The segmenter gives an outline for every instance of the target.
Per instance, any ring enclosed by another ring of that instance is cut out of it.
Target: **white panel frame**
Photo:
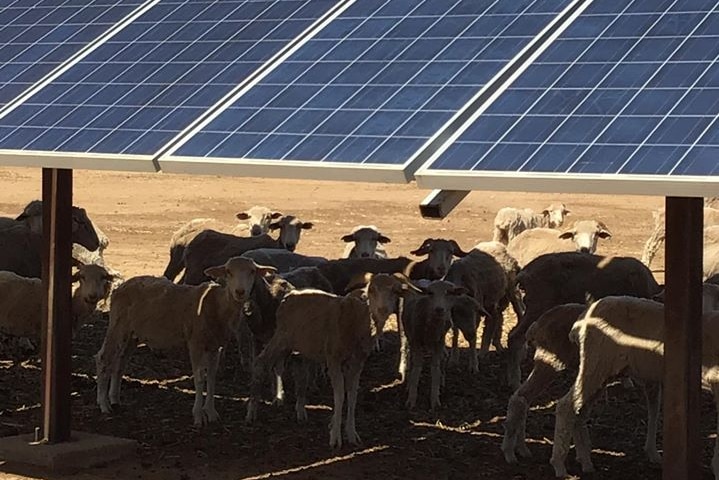
[[[95,154],[80,152],[75,153],[61,152],[7,150],[0,149],[0,165],[5,166],[74,169],[101,170],[144,172],[156,173],[158,171],[154,164],[152,156],[138,155],[125,155]]]

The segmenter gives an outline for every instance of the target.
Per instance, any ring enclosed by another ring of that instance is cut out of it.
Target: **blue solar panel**
[[[483,173],[489,172],[599,174],[654,175],[658,176],[719,175],[719,1],[613,0],[592,3],[492,105],[435,160],[418,174],[427,176],[449,170]]]
[[[220,1],[192,0],[188,1],[162,1],[60,77],[0,121],[0,148],[45,151],[148,155],[157,153],[163,146],[336,4],[337,0],[224,0]]]
[[[520,0],[514,1],[462,0],[419,0],[415,1],[361,0],[351,6],[246,94],[242,96],[174,153],[178,157],[216,157],[252,159],[342,162],[401,166],[465,104],[569,4],[570,0]]]
[[[72,57],[143,3],[143,0],[102,0],[90,1],[32,0],[5,0],[0,10],[0,109],[6,105],[57,67]]]

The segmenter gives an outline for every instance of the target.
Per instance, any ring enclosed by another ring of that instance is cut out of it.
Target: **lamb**
[[[459,301],[475,303],[475,300],[468,296],[465,288],[456,286],[450,282],[441,280],[431,282],[421,290],[427,293],[416,294],[411,290],[406,290],[404,307],[401,315],[401,319],[406,337],[409,354],[408,397],[406,404],[410,409],[416,406],[418,384],[421,373],[424,353],[429,353],[431,357],[431,381],[430,404],[433,409],[441,406],[440,399],[440,385],[442,373],[442,361],[445,349],[445,335],[452,325],[452,312]],[[477,305],[478,310],[482,307]]]
[[[556,409],[555,430],[551,461],[557,477],[563,477],[567,474],[565,462],[578,415],[582,419],[586,417],[593,401],[607,381],[618,374],[625,372],[648,385],[661,385],[663,378],[664,320],[664,308],[662,304],[650,300],[622,296],[603,298],[592,304],[570,330],[570,340],[579,346],[579,370],[575,381],[568,393],[559,400]],[[702,383],[704,388],[712,391],[715,401],[719,401],[719,378],[716,359],[719,354],[719,311],[703,314]],[[584,472],[592,470],[588,432],[575,438],[577,445],[577,456]],[[658,397],[655,412],[650,412],[648,437],[645,447],[655,461],[659,459],[655,443]],[[715,444],[712,466],[715,478],[719,478],[719,439]]]
[[[248,210],[238,213],[234,216],[241,222],[233,226],[229,226],[213,218],[199,218],[191,220],[174,232],[170,241],[170,259],[162,276],[174,281],[184,267],[183,258],[186,247],[198,234],[205,230],[213,230],[242,237],[262,235],[269,232],[272,221],[281,218],[283,214],[261,206],[254,206]]]
[[[341,430],[344,401],[347,400],[347,420],[345,426],[345,438],[351,444],[355,445],[361,442],[355,428],[355,413],[360,374],[371,350],[372,340],[372,331],[368,306],[363,301],[352,296],[340,296],[314,290],[292,291],[282,301],[277,311],[277,330],[256,361],[252,383],[252,395],[248,404],[247,418],[250,422],[256,418],[259,385],[264,373],[295,351],[307,360],[326,364],[333,390],[334,402],[329,445],[338,448],[342,446]],[[306,374],[298,390],[296,409],[298,420],[306,420],[305,397],[307,378]]]
[[[530,209],[519,209],[510,207],[506,207],[499,210],[494,219],[494,235],[493,240],[507,245],[515,237],[525,230],[541,227],[550,228],[558,228],[562,226],[565,218],[570,212],[563,203],[549,205],[541,214],[536,214]]]
[[[0,271],[0,332],[14,336],[25,337],[37,340],[41,338],[42,318],[43,289],[41,278],[26,278],[9,271]],[[73,289],[72,300],[72,317],[73,333],[77,332],[80,326],[89,319],[95,310],[97,303],[107,296],[113,277],[102,266],[77,264],[77,270],[72,277],[72,281],[79,284]]]
[[[42,233],[37,231],[37,223],[28,224],[24,223],[25,217],[21,214],[18,223],[0,229],[0,270],[10,271],[24,277],[39,278],[42,272]],[[92,251],[100,248],[100,241],[94,228],[84,209],[72,206],[72,241]],[[31,202],[33,206],[33,212],[37,211],[37,202]],[[37,215],[34,215],[34,223],[37,219]]]
[[[254,237],[240,237],[211,230],[206,230],[200,233],[187,245],[184,256],[185,270],[184,277],[181,282],[191,285],[196,285],[208,279],[203,272],[208,268],[214,265],[220,265],[232,257],[241,255],[247,251],[262,248],[286,249],[293,252],[300,238],[301,231],[312,228],[313,224],[309,222],[303,222],[293,216],[284,216],[277,222],[270,225],[271,230],[280,229],[279,237],[275,239],[265,234]]]
[[[488,350],[491,341],[497,349],[501,349],[502,311],[502,301],[506,298],[508,290],[507,277],[504,270],[493,256],[478,250],[473,250],[467,255],[455,261],[450,267],[444,279],[458,287],[463,287],[481,308],[481,312],[485,317],[485,326],[482,337],[481,348],[481,353],[485,355]],[[476,338],[478,325],[477,306],[469,302],[458,302],[451,310],[453,337],[451,355],[451,360],[456,361],[458,357],[458,331],[461,330],[470,347],[470,359],[469,366],[470,372],[474,373],[478,371],[478,365],[476,345]]]
[[[645,298],[651,298],[662,290],[647,267],[638,260],[631,257],[605,257],[575,252],[565,252],[544,255],[529,263],[517,276],[518,284],[524,292],[525,314],[509,335],[508,344],[508,384],[516,390],[520,382],[520,363],[525,351],[526,331],[543,313],[555,306],[568,303],[584,303],[587,294],[596,299],[611,295],[628,295]]]
[[[341,239],[348,244],[341,258],[387,258],[387,254],[382,245],[391,242],[390,238],[382,234],[375,225],[361,225],[355,227],[350,234],[344,235]]]
[[[275,267],[280,274],[287,273],[297,268],[317,266],[328,262],[327,258],[316,256],[306,256],[285,250],[270,248],[260,248],[245,252],[240,256],[253,259],[256,263]]]
[[[189,352],[196,392],[192,414],[196,427],[219,419],[214,403],[215,381],[221,351],[236,326],[242,306],[252,292],[255,280],[275,270],[271,267],[259,266],[249,259],[235,257],[218,266],[208,268],[205,274],[221,283],[210,282],[199,285],[178,285],[163,277],[142,276],[131,278],[119,287],[112,295],[113,308],[110,313],[110,321],[102,347],[96,356],[97,378],[97,402],[103,413],[109,413],[114,405],[119,405],[120,385],[123,372],[138,340],[153,348],[168,350],[186,345]],[[205,386],[208,394],[203,402]]]
[[[549,253],[576,251],[586,253],[595,253],[598,239],[610,239],[612,235],[604,223],[592,220],[575,222],[572,228],[564,233],[554,229],[538,228],[524,231],[512,240],[507,247],[509,254],[516,259],[520,266],[523,267],[533,260],[541,255]]]
[[[474,249],[482,251],[491,255],[497,261],[504,271],[507,279],[507,290],[506,297],[502,303],[501,311],[504,312],[509,304],[511,304],[517,319],[519,320],[523,314],[525,309],[524,304],[517,286],[516,277],[520,270],[519,264],[516,259],[509,254],[505,245],[499,242],[492,241],[482,242],[475,245]]]
[[[654,229],[648,240],[646,241],[642,255],[641,261],[650,267],[656,254],[664,242],[666,234],[665,229],[665,209],[661,208],[652,212],[654,221]],[[704,206],[704,227],[719,225],[719,209],[708,206]]]

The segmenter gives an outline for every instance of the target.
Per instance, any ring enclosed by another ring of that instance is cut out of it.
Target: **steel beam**
[[[56,443],[69,440],[71,428],[71,355],[72,327],[71,302],[72,211],[72,170],[43,168],[42,175],[43,217],[43,267],[42,278],[44,294],[43,301],[42,357],[43,375],[43,441],[50,443]]]
[[[703,198],[666,197],[665,281],[665,331],[663,409],[663,480],[692,480],[701,478],[701,457],[703,450],[699,427],[701,388],[701,351],[702,345],[701,294],[703,242]]]

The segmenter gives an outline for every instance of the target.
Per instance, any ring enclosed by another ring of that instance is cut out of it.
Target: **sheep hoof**
[[[647,456],[650,462],[656,464],[661,464],[662,462],[662,458],[660,454],[656,451],[647,451]]]
[[[352,445],[356,446],[361,444],[361,440],[359,436],[356,432],[356,431],[345,431],[347,442]]]
[[[277,397],[272,401],[272,405],[275,407],[282,407],[284,404],[284,398],[282,397]]]
[[[207,424],[211,423],[216,422],[220,419],[220,417],[217,411],[213,408],[211,409],[203,409],[203,420]]]
[[[308,417],[306,409],[302,408],[296,410],[296,418],[298,423],[303,423],[308,421]]]
[[[256,421],[257,417],[257,407],[256,402],[255,402],[251,400],[248,404],[247,410],[245,418],[245,423],[250,424],[254,423]]]
[[[527,445],[522,443],[517,448],[517,452],[521,457],[526,458],[531,458],[532,454]]]
[[[340,434],[334,429],[332,429],[330,433],[330,439],[329,444],[330,448],[336,448],[338,449],[342,447],[342,439]]]

